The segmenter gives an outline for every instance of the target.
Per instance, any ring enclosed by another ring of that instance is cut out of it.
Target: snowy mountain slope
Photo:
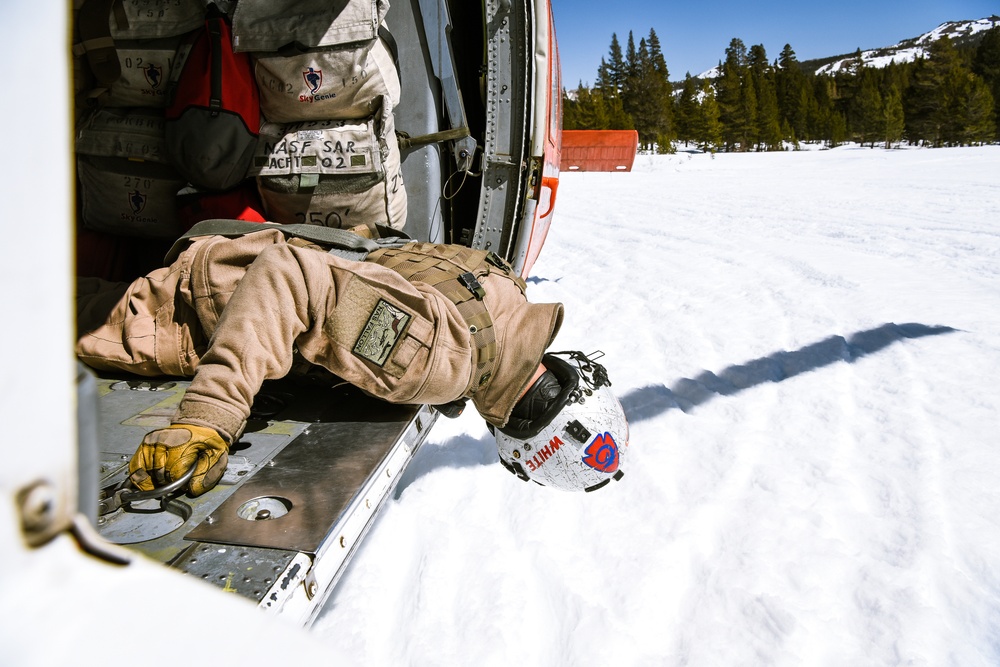
[[[892,63],[911,62],[926,55],[928,45],[946,36],[959,43],[972,38],[1000,24],[1000,15],[972,21],[945,22],[933,30],[915,38],[904,40],[894,45],[877,49],[862,51],[861,55],[864,65],[878,68],[885,67]],[[837,59],[833,63],[824,64],[816,69],[816,74],[831,74],[839,71],[850,64],[854,59],[854,54]]]
[[[894,62],[898,63],[911,62],[917,58],[926,55],[926,49],[928,45],[946,35],[958,43],[963,43],[1000,24],[1000,16],[995,15],[988,18],[944,23],[932,30],[918,37],[903,40],[895,45],[862,51],[862,59],[865,65],[871,67],[885,67]],[[803,61],[802,66],[811,69],[817,74],[827,74],[836,73],[850,64],[855,58],[855,53],[841,56],[834,56]],[[698,79],[714,79],[720,75],[719,67],[715,66],[697,75]]]
[[[633,173],[564,173],[556,219],[528,289],[532,300],[565,302],[568,315],[555,349],[603,349],[610,376],[631,420],[630,457],[625,479],[591,495],[564,494],[520,482],[498,465],[494,442],[476,414],[439,421],[314,628],[317,635],[346,653],[353,665],[469,664],[484,665],[899,665],[984,667],[1000,664],[1000,387],[1000,147],[884,151],[845,146],[830,151],[638,157]]]

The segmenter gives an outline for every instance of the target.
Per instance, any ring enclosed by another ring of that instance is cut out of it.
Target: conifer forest
[[[737,37],[731,41],[713,78],[700,79],[687,74],[682,82],[671,83],[659,39],[653,29],[636,44],[631,31],[623,51],[617,35],[612,35],[609,53],[600,63],[593,88],[580,83],[573,94],[564,92],[564,129],[636,129],[642,148],[670,153],[677,145],[694,146],[709,151],[775,151],[804,142],[822,142],[832,147],[851,141],[866,145],[892,147],[903,143],[936,147],[985,144],[1000,141],[1000,27],[993,27],[975,45],[956,45],[947,35],[929,45],[925,57],[880,68],[865,65],[860,50],[838,72],[818,74],[802,66],[791,46],[786,44],[779,56],[772,62],[761,44],[748,47]]]

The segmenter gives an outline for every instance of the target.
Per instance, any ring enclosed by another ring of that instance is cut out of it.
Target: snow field
[[[992,665],[1000,663],[1000,437],[1000,147],[885,151],[846,146],[834,150],[738,155],[639,156],[632,174],[563,174],[553,229],[528,287],[532,301],[562,301],[568,313],[553,349],[602,350],[615,389],[630,417],[631,439],[625,479],[593,494],[565,494],[520,482],[497,465],[494,441],[472,409],[456,421],[439,420],[314,629],[361,664],[594,665]]]

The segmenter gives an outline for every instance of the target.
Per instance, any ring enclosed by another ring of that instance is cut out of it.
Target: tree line
[[[791,46],[786,44],[778,58],[771,63],[762,44],[748,47],[738,38],[732,39],[714,78],[699,79],[687,74],[675,91],[654,29],[636,44],[630,31],[624,51],[613,33],[608,56],[601,61],[593,88],[580,83],[573,95],[564,92],[564,129],[636,129],[643,148],[670,152],[677,142],[713,151],[781,150],[800,141],[823,142],[832,147],[849,141],[889,147],[905,142],[936,147],[982,144],[1000,141],[1000,27],[993,27],[975,46],[959,47],[946,36],[930,44],[924,57],[878,69],[864,64],[860,49],[836,72],[817,74],[803,68]]]

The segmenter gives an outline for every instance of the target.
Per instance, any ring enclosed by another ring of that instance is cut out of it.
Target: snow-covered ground
[[[520,482],[498,465],[494,442],[472,410],[457,421],[440,420],[315,626],[314,633],[363,665],[998,665],[1000,657],[1000,147],[891,151],[847,148],[772,154],[639,156],[632,174],[565,174],[548,243],[533,272],[529,295],[535,301],[563,301],[568,315],[555,349],[600,350],[632,425],[625,479],[593,494],[567,494]]]

